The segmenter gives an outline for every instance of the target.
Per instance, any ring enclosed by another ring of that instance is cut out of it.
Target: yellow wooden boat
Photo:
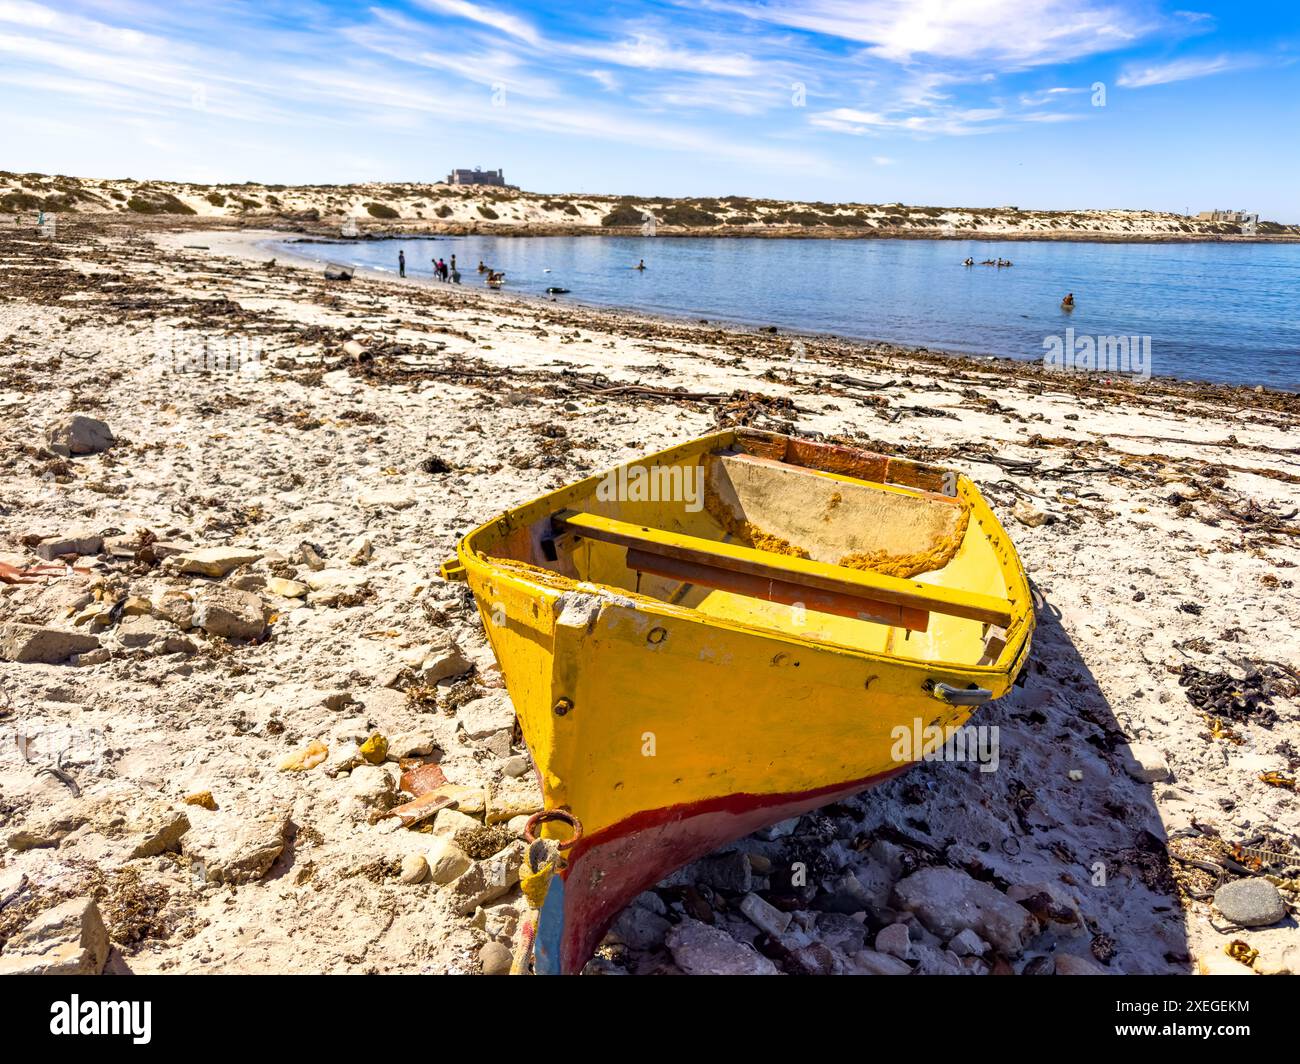
[[[467,534],[442,573],[470,583],[537,771],[546,810],[538,836],[560,841],[563,868],[551,880],[536,931],[536,971],[578,972],[627,901],[677,868],[755,830],[858,792],[906,768],[967,720],[975,707],[1006,692],[1026,660],[1034,621],[1028,584],[1013,545],[973,483],[958,472],[851,448],[745,429],[724,431],[633,461],[509,511]],[[899,758],[899,728],[938,739]]]

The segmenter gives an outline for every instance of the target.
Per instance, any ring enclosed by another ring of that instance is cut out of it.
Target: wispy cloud
[[[1115,83],[1124,88],[1142,88],[1173,83],[1227,72],[1248,66],[1252,61],[1242,57],[1219,56],[1205,58],[1188,58],[1144,65],[1131,65],[1122,72]]]

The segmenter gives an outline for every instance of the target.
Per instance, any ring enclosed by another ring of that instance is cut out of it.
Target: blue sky
[[[504,167],[508,179],[534,191],[744,196],[1044,208],[1252,209],[1278,221],[1300,221],[1300,5],[1088,0],[790,0],[524,4],[492,0],[402,0],[366,5],[300,0],[253,2],[0,0],[0,169],[114,177],[294,183],[438,179],[452,166]]]

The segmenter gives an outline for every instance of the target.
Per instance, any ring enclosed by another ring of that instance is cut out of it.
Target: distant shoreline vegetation
[[[693,236],[988,239],[1163,241],[1300,241],[1300,226],[1262,220],[1252,228],[1231,222],[1149,210],[1027,210],[1015,206],[953,207],[773,200],[738,195],[677,198],[541,193],[491,186],[451,185],[443,183],[364,183],[347,185],[199,184],[128,178],[106,179],[0,172],[0,213],[115,214],[297,224],[306,235],[321,236],[350,224],[364,234],[462,233],[548,235],[604,234],[658,236]]]

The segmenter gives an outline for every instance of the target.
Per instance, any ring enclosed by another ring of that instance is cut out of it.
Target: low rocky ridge
[[[292,186],[249,183],[229,185],[82,178],[57,175],[0,173],[0,213],[32,214],[36,212],[133,215],[147,217],[183,216],[260,223],[278,219],[311,232],[336,235],[347,224],[362,234],[400,231],[512,233],[628,233],[652,225],[656,232],[687,234],[958,237],[1075,236],[1094,239],[1242,239],[1242,225],[1147,210],[1022,210],[1017,207],[958,208],[885,204],[780,201],[741,196],[672,198],[536,193],[502,188],[423,183]],[[1300,228],[1262,220],[1256,229],[1258,237],[1300,239]]]

